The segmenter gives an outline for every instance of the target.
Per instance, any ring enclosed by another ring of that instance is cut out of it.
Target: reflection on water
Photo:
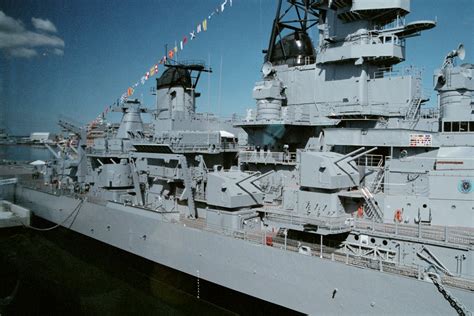
[[[44,160],[48,160],[52,158],[51,154],[45,146],[39,145],[6,145],[0,144],[0,160],[8,160],[25,161]]]

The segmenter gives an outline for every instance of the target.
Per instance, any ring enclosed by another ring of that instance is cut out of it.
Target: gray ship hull
[[[112,203],[101,205],[85,201],[75,216],[69,216],[81,201],[70,197],[54,195],[26,188],[18,187],[17,192],[17,201],[32,210],[38,216],[95,239],[169,267],[201,278],[222,286],[307,314],[405,314],[454,315],[455,311],[437,290],[431,282],[424,281],[369,269],[364,269],[338,262],[261,245],[195,228],[187,227],[183,224],[164,221],[161,214],[133,207]],[[472,292],[449,288],[452,294],[465,304],[469,310],[474,310],[474,296]]]

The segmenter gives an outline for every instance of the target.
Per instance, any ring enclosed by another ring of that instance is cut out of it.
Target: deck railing
[[[383,155],[367,154],[360,157],[356,160],[357,165],[360,166],[375,167],[379,166],[381,161],[383,162],[384,161],[384,157]]]
[[[241,163],[252,163],[275,164],[296,164],[296,152],[273,152],[261,150],[260,152],[254,151],[243,151],[239,152],[239,159]]]
[[[371,258],[352,254],[348,251],[344,253],[340,251],[347,246],[345,242],[323,241],[324,237],[319,242],[311,243],[293,240],[281,235],[274,231],[251,231],[237,230],[216,225],[211,225],[207,223],[203,219],[193,220],[181,216],[179,224],[201,230],[228,236],[232,238],[239,239],[267,247],[278,248],[285,251],[300,252],[302,246],[309,247],[310,251],[304,254],[308,255],[359,267],[367,268],[410,277],[421,279],[423,274],[423,267],[418,265],[405,265],[392,259],[385,261],[378,257]],[[448,284],[469,290],[474,290],[474,281],[469,279],[445,275],[442,280]],[[452,237],[456,236],[456,230],[447,230],[448,240],[455,241]],[[423,233],[423,238],[435,236]],[[374,251],[377,252],[377,246]]]
[[[407,76],[412,76],[416,78],[421,78],[422,74],[422,70],[418,68],[414,67],[392,68],[394,67],[382,67],[384,68],[380,68],[374,72],[372,78],[391,78]]]
[[[434,241],[444,242],[468,246],[474,244],[474,229],[470,228],[466,228],[442,226],[433,226],[425,225],[421,223],[415,226],[413,225],[400,224],[396,223],[378,223],[370,221],[356,220],[355,223],[355,229],[364,232],[375,232],[387,234],[396,235],[403,237],[419,238]]]

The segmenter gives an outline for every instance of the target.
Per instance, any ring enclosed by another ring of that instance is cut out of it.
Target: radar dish
[[[458,47],[456,51],[456,53],[458,57],[460,60],[464,60],[465,56],[465,49],[463,44],[461,43]]]
[[[267,61],[267,62],[264,63],[262,67],[262,72],[265,77],[269,75],[273,70],[273,67],[272,63]]]

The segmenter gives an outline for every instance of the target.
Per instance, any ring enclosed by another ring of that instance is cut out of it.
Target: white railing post
[[[322,260],[323,256],[323,235],[320,235],[320,257]]]

